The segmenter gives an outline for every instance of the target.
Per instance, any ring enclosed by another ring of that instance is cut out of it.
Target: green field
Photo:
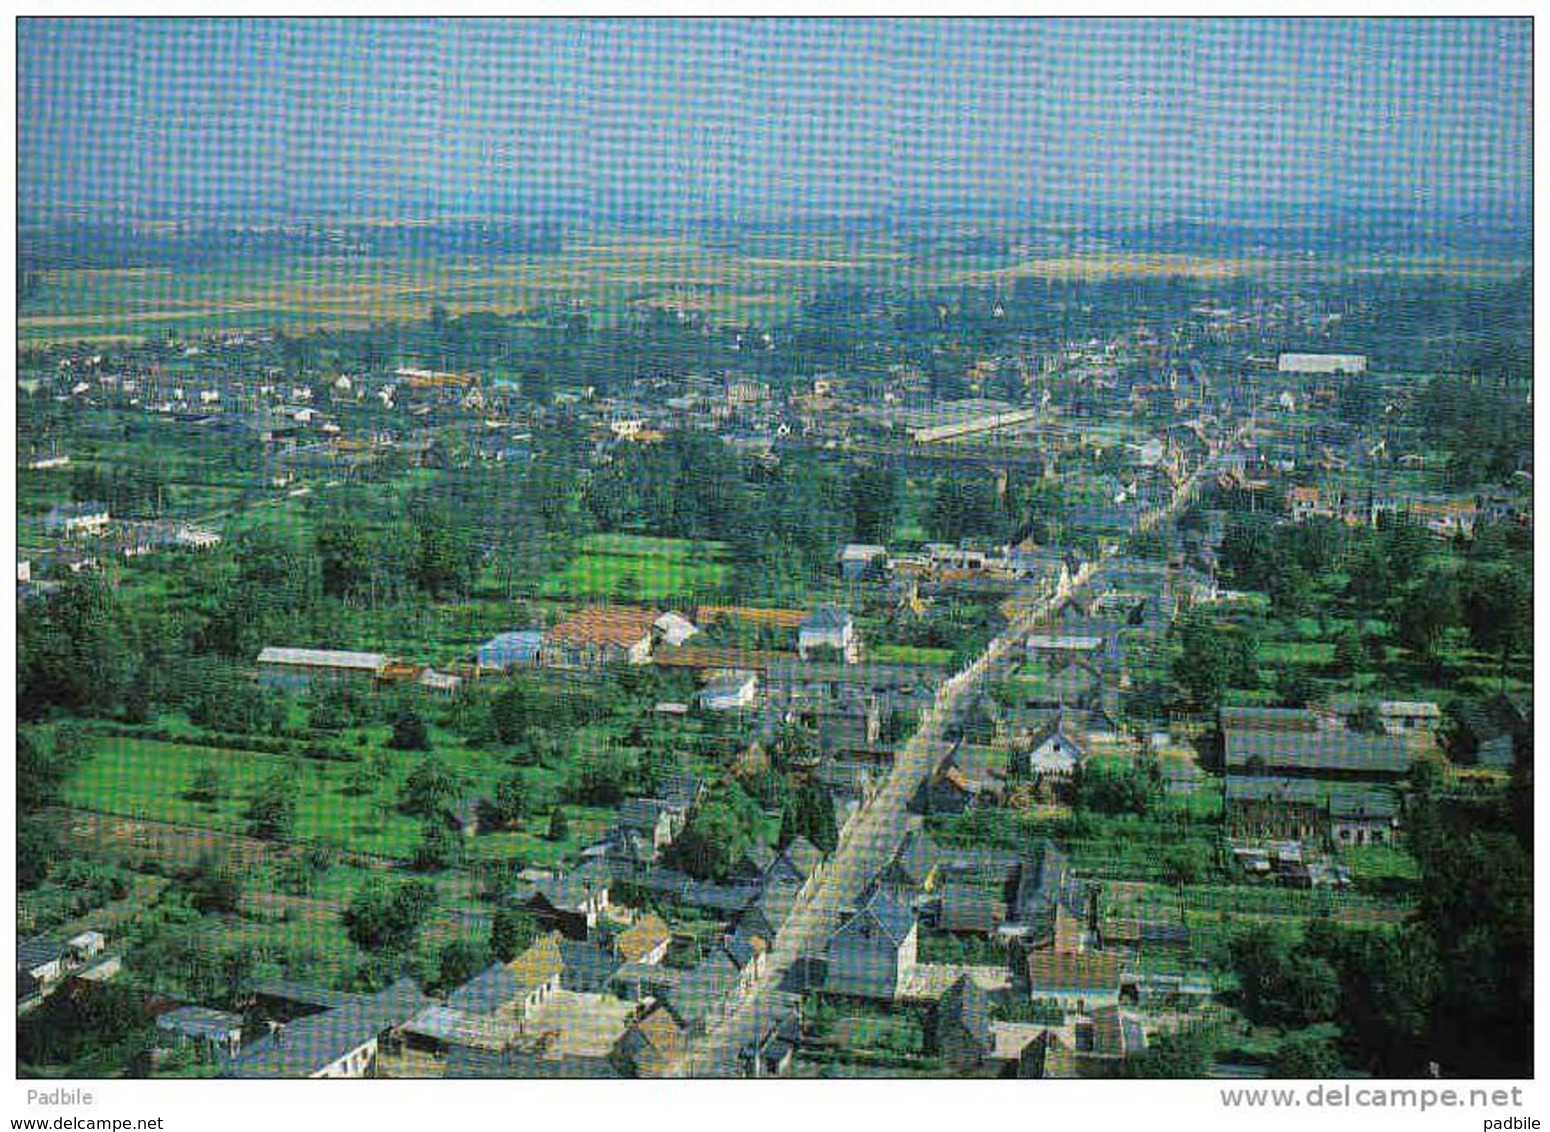
[[[102,813],[188,825],[226,834],[245,834],[244,810],[257,786],[275,772],[296,771],[302,780],[292,841],[337,845],[356,851],[404,859],[412,855],[421,838],[421,819],[400,813],[394,806],[399,786],[421,756],[394,751],[391,778],[371,792],[357,795],[349,789],[356,762],[305,760],[299,764],[287,757],[149,739],[106,737],[95,741],[92,756],[77,769],[65,788],[66,804]],[[546,840],[547,813],[531,815],[520,829],[475,837],[466,844],[470,859],[494,860],[518,857],[536,863],[553,863],[594,840],[613,820],[610,810],[566,805],[571,836],[559,843]],[[448,750],[445,757],[474,789],[490,789],[509,769],[493,755],[467,750]],[[216,766],[226,777],[227,795],[214,804],[191,801],[184,796],[201,768]],[[528,772],[530,790],[542,797],[557,786],[556,773],[535,768]]]
[[[563,569],[547,577],[540,587],[540,594],[547,597],[594,598],[652,601],[694,597],[714,591],[726,582],[731,568],[722,561],[726,553],[723,544],[616,534],[596,534],[583,539],[577,556]]]
[[[945,666],[949,664],[954,653],[951,649],[901,645],[877,645],[867,647],[868,658],[879,663],[888,663]]]

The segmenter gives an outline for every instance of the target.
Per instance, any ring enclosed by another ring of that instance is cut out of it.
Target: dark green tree
[[[243,891],[241,874],[228,862],[219,861],[210,855],[200,859],[186,885],[189,902],[199,913],[232,915],[238,913]]]
[[[295,775],[288,771],[277,771],[261,783],[250,800],[246,812],[248,831],[251,836],[269,840],[281,840],[289,837],[295,820],[299,786]]]
[[[435,988],[443,994],[462,986],[489,966],[491,959],[489,948],[476,940],[453,939],[443,946],[439,956]]]
[[[890,539],[899,514],[901,481],[897,469],[890,465],[864,467],[857,470],[850,484],[851,500],[852,534],[856,542],[886,545]]]
[[[420,928],[435,906],[437,899],[434,883],[427,881],[408,881],[395,884],[380,878],[375,878],[363,885],[343,914],[343,923],[352,942],[368,951],[402,953],[411,947]]]
[[[436,599],[464,595],[471,591],[478,563],[478,552],[469,534],[450,517],[436,510],[425,510],[415,517],[416,553],[414,566],[415,578],[421,589]]]
[[[1272,1075],[1277,1078],[1290,1079],[1326,1079],[1334,1077],[1341,1069],[1338,1051],[1333,1041],[1316,1033],[1303,1031],[1286,1036],[1276,1051],[1272,1064]]]
[[[396,750],[415,751],[430,751],[432,747],[428,726],[422,715],[412,708],[405,708],[395,716],[392,726],[393,730],[388,745]]]
[[[439,756],[432,754],[422,758],[406,779],[399,793],[399,809],[405,813],[427,819],[439,819],[460,796],[461,784],[458,778]]]
[[[530,947],[540,933],[539,923],[533,915],[525,909],[509,906],[501,906],[495,911],[491,923],[490,951],[498,961],[509,962]]]
[[[1460,587],[1463,619],[1475,648],[1499,658],[1503,679],[1512,656],[1526,649],[1531,641],[1532,627],[1532,583],[1528,573],[1511,565],[1479,567],[1473,565],[1466,570]]]
[[[564,841],[569,835],[569,823],[563,807],[557,804],[552,808],[548,825],[547,834],[549,840],[555,842]]]
[[[314,543],[320,564],[322,590],[327,595],[344,599],[357,596],[369,587],[374,559],[372,541],[366,525],[357,518],[335,515],[321,520],[315,528]]]
[[[529,792],[525,778],[522,774],[514,772],[503,777],[495,788],[491,809],[498,824],[504,827],[516,826],[526,817],[529,810]]]
[[[462,857],[462,845],[458,836],[441,819],[433,818],[422,822],[421,839],[415,850],[411,864],[416,872],[438,872],[458,864]]]
[[[1457,583],[1451,575],[1441,570],[1432,570],[1418,583],[1406,591],[1400,600],[1395,626],[1398,642],[1428,664],[1436,664],[1438,652],[1447,630],[1459,623],[1460,615]]]

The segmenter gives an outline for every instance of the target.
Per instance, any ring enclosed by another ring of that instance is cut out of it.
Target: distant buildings
[[[265,647],[257,658],[259,682],[266,685],[296,690],[310,687],[315,681],[344,682],[370,684],[381,678],[390,663],[390,658],[383,654],[314,649],[279,647]]]
[[[654,641],[655,624],[660,615],[656,610],[617,606],[597,606],[578,611],[550,629],[545,636],[542,653],[543,662],[546,666],[568,668],[597,668],[616,663],[643,664],[649,662]]]
[[[477,664],[481,670],[508,671],[514,668],[538,665],[545,635],[539,630],[518,630],[499,634],[480,645],[476,653]]]
[[[1277,362],[1277,371],[1284,373],[1332,375],[1339,374],[1353,375],[1364,373],[1368,367],[1366,355],[1344,354],[1297,353],[1280,353]]]
[[[49,534],[70,537],[99,534],[105,530],[110,520],[109,508],[105,503],[81,502],[56,506],[47,513],[44,522],[45,531]]]

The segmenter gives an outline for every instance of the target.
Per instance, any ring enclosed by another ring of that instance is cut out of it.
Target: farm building
[[[724,951],[713,951],[680,979],[677,984],[666,992],[665,1005],[684,1030],[692,1035],[702,1035],[718,1020],[740,984],[740,971]]]
[[[56,940],[44,936],[17,941],[17,966],[18,1014],[35,1005],[59,982],[65,971],[65,948]]]
[[[454,696],[463,685],[463,678],[454,674],[441,672],[426,666],[421,672],[416,681],[417,686],[428,692],[444,696]]]
[[[1354,845],[1387,844],[1397,836],[1397,805],[1393,794],[1384,788],[1359,785],[1329,785],[1310,778],[1228,776],[1225,783],[1225,818],[1229,836],[1246,840],[1296,841],[1314,844]]]
[[[1223,707],[1220,712],[1220,727],[1224,734],[1230,731],[1281,732],[1310,732],[1319,730],[1320,721],[1315,713],[1306,709],[1246,707]]]
[[[1247,839],[1325,841],[1328,835],[1328,813],[1316,780],[1228,775],[1225,781],[1225,816],[1228,836]]]
[[[962,975],[939,1000],[932,1011],[932,1040],[934,1049],[950,1067],[957,1069],[973,1068],[983,1062],[992,1050],[994,1043],[990,1033],[991,1005],[989,994],[967,975]]]
[[[479,646],[476,652],[476,660],[480,669],[504,671],[538,664],[544,643],[544,634],[537,630],[517,630],[499,634]]]
[[[994,934],[1006,917],[1006,905],[997,892],[972,884],[950,882],[941,889],[938,926],[943,932],[989,936]]]
[[[567,874],[541,880],[526,902],[544,926],[561,932],[570,939],[585,940],[597,922],[598,915],[609,906],[609,879],[603,872],[590,865],[584,865]]]
[[[546,635],[541,655],[544,665],[565,668],[596,668],[615,663],[645,664],[650,660],[656,619],[661,615],[655,610],[630,607],[597,606],[579,611],[549,630]]]
[[[1262,732],[1231,730],[1225,733],[1225,764],[1229,774],[1270,775],[1368,781],[1390,781],[1402,777],[1410,767],[1410,752],[1404,738],[1391,735],[1368,735],[1349,731],[1293,732]]]
[[[1391,792],[1381,789],[1339,789],[1332,793],[1329,804],[1331,838],[1339,846],[1358,845],[1388,844],[1395,840],[1398,830],[1398,810],[1395,797]]]
[[[315,681],[372,683],[381,678],[391,662],[385,654],[282,647],[265,647],[257,658],[259,682],[268,686],[300,689],[308,687]]]
[[[1066,634],[1035,633],[1028,636],[1024,644],[1029,661],[1081,658],[1097,659],[1105,647],[1105,639],[1101,636]]]
[[[615,1060],[619,1068],[640,1078],[651,1078],[665,1076],[677,1065],[686,1044],[685,1030],[667,1008],[659,1005],[652,1008],[631,1026],[615,1048]]]
[[[614,938],[613,944],[616,955],[622,962],[649,965],[659,964],[665,957],[670,942],[671,934],[666,923],[658,916],[652,913],[640,915],[631,926]]]
[[[504,966],[512,981],[512,1004],[506,1012],[524,1021],[559,988],[564,963],[558,935],[550,934],[537,939],[528,949]]]
[[[1028,772],[1039,779],[1069,780],[1086,753],[1083,740],[1066,720],[1063,712],[1057,712],[1050,722],[1033,735],[1029,745]]]

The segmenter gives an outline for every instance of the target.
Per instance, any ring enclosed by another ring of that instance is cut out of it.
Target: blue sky
[[[195,210],[344,211],[366,216],[488,211],[559,201],[632,214],[869,210],[944,200],[1000,209],[1032,202],[1178,210],[1269,200],[1285,207],[1357,202],[1489,214],[1527,210],[1531,179],[1531,27],[1527,21],[1132,21],[726,22],[22,21],[18,29],[19,189],[23,213],[80,208],[148,217]]]

